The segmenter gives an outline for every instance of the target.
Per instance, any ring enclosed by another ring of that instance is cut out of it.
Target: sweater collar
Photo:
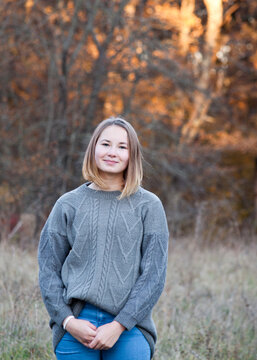
[[[96,189],[89,188],[89,185],[92,183],[89,181],[85,183],[84,182],[83,186],[88,195],[99,199],[103,198],[108,199],[114,199],[118,197],[121,193],[122,192],[118,190],[114,191],[94,190]]]

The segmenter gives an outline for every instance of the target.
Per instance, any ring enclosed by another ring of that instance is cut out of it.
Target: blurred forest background
[[[242,238],[245,231],[251,236],[256,233],[257,223],[257,6],[256,0],[121,0],[117,1],[101,0],[88,1],[80,0],[2,0],[0,4],[0,65],[1,69],[0,112],[1,122],[0,165],[1,239],[18,239],[24,247],[33,241],[36,245],[39,231],[55,201],[60,195],[82,183],[81,166],[86,146],[94,128],[99,121],[112,115],[122,115],[136,127],[143,146],[146,176],[144,186],[158,194],[165,205],[172,236],[177,237],[189,234],[201,241],[210,242],[215,240],[226,241],[230,236]]]
[[[159,195],[165,206],[172,238],[165,289],[153,313],[158,332],[155,360],[256,360],[257,298],[256,260],[257,196],[257,0],[55,0],[0,0],[0,137],[0,316],[0,358],[4,360],[19,359],[54,360],[48,323],[49,318],[40,295],[37,276],[38,270],[36,250],[40,231],[54,203],[60,195],[78,186],[84,181],[81,174],[83,156],[93,130],[100,121],[112,115],[122,115],[136,128],[143,147],[145,173],[144,186]]]

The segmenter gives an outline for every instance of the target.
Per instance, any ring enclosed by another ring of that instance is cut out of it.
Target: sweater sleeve
[[[70,306],[64,302],[63,295],[64,285],[61,278],[61,272],[62,266],[70,250],[70,245],[67,238],[67,215],[61,203],[57,200],[43,228],[41,233],[38,251],[39,273],[39,284],[43,300],[51,319],[60,326],[61,326],[64,319],[68,316],[73,314]]]
[[[124,306],[114,319],[119,322],[129,330],[142,321],[151,310],[158,300],[163,290],[166,276],[168,248],[169,234],[165,213],[161,201],[158,199],[157,201],[153,202],[147,211],[144,221],[144,232],[141,250],[141,255],[140,274],[130,293],[129,297]]]

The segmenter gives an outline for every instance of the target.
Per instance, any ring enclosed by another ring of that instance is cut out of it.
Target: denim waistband
[[[85,303],[85,304],[79,315],[79,318],[85,319],[92,322],[96,325],[96,322],[99,326],[100,322],[102,324],[110,322],[114,319],[115,316],[109,313],[94,305],[89,303]]]

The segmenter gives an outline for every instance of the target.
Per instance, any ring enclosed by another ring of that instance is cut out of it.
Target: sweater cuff
[[[137,320],[136,320],[130,315],[123,312],[120,312],[113,320],[117,321],[121,324],[129,331],[137,324]]]
[[[73,315],[73,313],[70,307],[68,306],[64,306],[66,307],[61,308],[58,312],[54,318],[54,322],[58,325],[62,327],[63,322],[65,318],[67,318],[69,316]]]

